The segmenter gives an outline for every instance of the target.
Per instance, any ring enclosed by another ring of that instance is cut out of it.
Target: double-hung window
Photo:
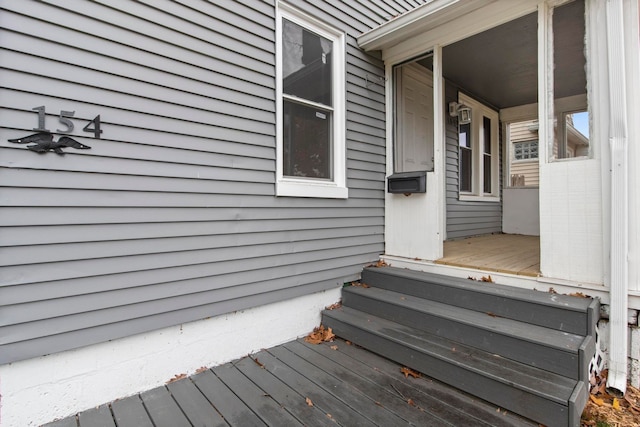
[[[498,124],[499,118],[497,112],[472,98],[461,93],[459,97],[459,103],[471,109],[471,121],[467,123],[460,123],[458,128],[459,156],[459,200],[491,201],[495,202],[499,201],[499,151]]]
[[[344,67],[345,61],[344,34],[300,11],[280,2],[277,14],[276,84],[277,98],[277,160],[276,195],[281,196],[341,198],[347,198],[345,162],[345,79]]]

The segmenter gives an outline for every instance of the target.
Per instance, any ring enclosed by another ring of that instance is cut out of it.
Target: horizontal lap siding
[[[462,238],[477,235],[494,233],[502,231],[502,203],[466,201],[459,201],[459,187],[458,172],[459,168],[458,157],[459,153],[458,142],[458,132],[456,120],[447,116],[446,129],[446,179],[447,239]],[[452,101],[458,101],[458,88],[451,83],[447,83],[445,89],[446,105]],[[500,174],[500,183],[502,183],[502,169]],[[502,167],[502,160],[500,159],[500,170]],[[500,147],[500,156],[503,151]]]
[[[416,5],[414,1],[359,1],[345,4],[293,1],[294,5],[347,33],[347,168],[348,200],[275,198],[275,3],[271,1],[163,1],[115,2],[17,1],[0,0],[0,304],[0,364],[99,342],[328,289],[358,276],[362,265],[376,259],[383,250],[385,147],[384,82],[370,77],[385,75],[380,57],[359,51],[355,37]],[[46,127],[56,132],[60,110],[75,111],[72,137],[89,146],[90,150],[65,149],[66,155],[37,154],[6,140],[33,134],[38,115],[31,109],[43,105],[47,108]],[[82,131],[82,127],[100,113],[103,133],[99,140]]]

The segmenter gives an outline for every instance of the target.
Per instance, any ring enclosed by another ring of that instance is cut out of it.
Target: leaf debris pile
[[[625,396],[620,398],[613,395],[606,390],[607,370],[605,370],[598,376],[592,377],[591,382],[591,394],[582,415],[581,427],[625,427],[640,426],[640,390],[630,385],[627,386],[627,390]]]
[[[364,282],[354,281],[353,283],[352,281],[350,285],[356,287],[369,288],[370,286]]]
[[[327,310],[334,310],[342,307],[342,305],[341,301],[340,301],[326,307],[324,308]]]
[[[333,342],[335,335],[332,331],[332,328],[325,328],[323,324],[318,327],[314,328],[314,331],[305,337],[305,341],[311,344],[319,344],[323,342]]]

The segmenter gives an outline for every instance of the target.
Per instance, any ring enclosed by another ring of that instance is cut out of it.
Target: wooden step
[[[337,335],[402,364],[508,410],[549,426],[578,426],[582,410],[586,403],[588,391],[585,383],[515,361],[404,325],[347,307],[323,312],[323,324],[332,328]]]
[[[442,337],[510,359],[578,380],[588,377],[588,366],[595,349],[595,340],[590,336],[582,336],[500,317],[492,313],[470,310],[378,288],[367,288],[351,286],[343,289],[343,305],[347,307],[368,313]]]
[[[599,303],[596,299],[576,297],[516,288],[488,282],[484,282],[390,267],[368,267],[363,270],[362,282],[370,286],[394,291],[450,305],[487,313],[489,312],[499,316],[583,336],[594,335],[594,330],[599,314]]]

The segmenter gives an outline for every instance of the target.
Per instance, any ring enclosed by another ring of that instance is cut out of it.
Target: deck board
[[[255,413],[239,398],[211,371],[209,370],[198,374],[193,377],[193,382],[208,400],[215,406],[227,423],[234,425],[247,425],[258,426],[265,425]]]
[[[349,425],[368,426],[375,425],[362,415],[342,402],[333,395],[328,393],[319,386],[305,377],[293,370],[270,353],[265,351],[257,354],[260,356],[259,360],[264,364],[266,368],[275,372],[278,377],[288,385],[298,391],[300,395],[300,404],[307,404],[306,398],[328,418],[335,420],[342,425]]]
[[[80,413],[78,419],[80,427],[90,426],[93,427],[116,427],[114,420],[108,405],[102,405],[98,407],[90,409],[84,412]]]
[[[451,426],[455,425],[428,412],[422,411],[420,407],[410,404],[394,389],[393,378],[388,377],[376,370],[366,367],[361,363],[335,350],[338,353],[325,357],[326,346],[314,346],[314,348],[299,342],[292,342],[285,347],[307,360],[313,360],[313,364],[321,368],[326,372],[335,372],[342,379],[362,392],[367,393],[370,398],[374,399],[375,403],[391,411],[406,422],[418,425],[428,425]]]
[[[335,426],[335,422],[329,418],[315,406],[300,403],[306,398],[298,393],[298,392],[281,381],[268,370],[263,367],[259,359],[247,357],[239,361],[235,365],[239,371],[256,384],[266,393],[271,396],[306,426],[311,427],[320,427]]]
[[[191,427],[191,424],[169,392],[165,387],[159,387],[143,393],[142,392],[141,398],[156,427]],[[94,427],[92,426],[81,426],[84,427]]]
[[[364,394],[350,384],[348,379],[334,377],[333,374],[322,370],[312,363],[298,356],[285,348],[281,346],[270,350],[270,352],[299,373],[305,376],[319,386],[326,392],[332,394],[344,404],[350,407],[367,418],[373,425],[389,426],[406,424],[406,422],[382,406],[377,404],[371,397]]]
[[[118,426],[128,426],[149,427],[153,427],[153,424],[143,405],[139,395],[135,395],[127,398],[116,401],[111,404],[111,407],[115,421]]]
[[[168,384],[167,387],[175,400],[190,421],[194,426],[209,427],[222,427],[228,425],[207,399],[193,383],[190,378],[185,378]]]
[[[490,234],[448,241],[444,241],[444,256],[435,262],[439,264],[478,269],[527,276],[538,276],[540,272],[540,249],[539,236],[532,236],[505,234]]]
[[[215,375],[219,378],[268,425],[277,425],[288,426],[303,425],[299,421],[278,404],[271,396],[267,394],[256,385],[238,371],[233,364],[229,363],[224,365],[216,367],[212,369]]]
[[[312,345],[301,339],[216,367],[137,395],[79,413],[80,427],[121,426],[125,425],[166,427],[197,426],[222,426],[299,425],[323,427],[328,426],[394,426],[409,425],[527,427],[536,425],[428,378],[404,378],[398,364],[338,339],[334,342]],[[45,425],[47,427],[77,427],[76,416]]]

